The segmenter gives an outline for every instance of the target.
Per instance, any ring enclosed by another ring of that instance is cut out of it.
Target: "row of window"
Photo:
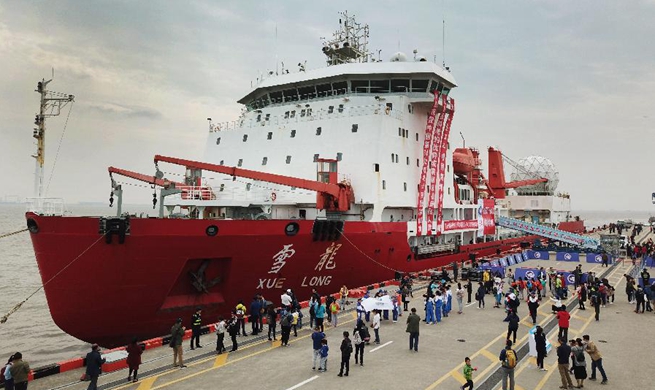
[[[246,186],[246,190],[250,192],[252,184],[247,182]],[[382,180],[382,189],[386,191],[386,180]],[[225,184],[221,184],[219,188],[219,192],[223,192],[225,188]],[[404,192],[407,192],[407,183],[403,181],[403,188]],[[450,188],[448,188],[448,194],[450,194]],[[427,188],[429,193],[429,185]],[[418,191],[418,187],[417,185],[417,189]]]
[[[355,133],[358,132],[358,124],[352,124],[351,131],[351,132]],[[318,127],[317,126],[315,135],[320,136],[322,133],[322,127]],[[295,138],[297,132],[295,129],[290,131],[290,138]],[[267,135],[267,140],[272,140],[273,136],[273,132],[268,132]],[[242,138],[242,142],[247,142],[248,138],[248,134],[244,134]],[[221,137],[216,138],[216,145],[220,145],[221,141]]]

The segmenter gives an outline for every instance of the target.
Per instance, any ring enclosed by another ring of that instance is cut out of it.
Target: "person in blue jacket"
[[[433,324],[437,323],[436,322],[434,307],[435,302],[433,297],[429,297],[427,298],[426,307],[426,323],[428,324],[432,323]]]
[[[443,303],[443,299],[442,295],[440,291],[437,291],[436,296],[435,308],[436,316],[436,320],[437,322],[441,322],[442,312],[444,304]]]

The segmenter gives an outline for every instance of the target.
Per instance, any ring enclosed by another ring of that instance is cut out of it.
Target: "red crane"
[[[210,171],[225,174],[234,177],[239,177],[310,190],[317,192],[316,205],[318,210],[341,211],[346,211],[350,210],[350,204],[354,202],[354,192],[350,184],[345,182],[338,182],[337,169],[337,160],[331,159],[319,159],[315,161],[319,164],[318,175],[318,181],[304,179],[257,171],[178,158],[156,155],[154,159],[155,163],[165,162],[183,166],[189,169],[196,169]]]
[[[549,180],[545,178],[540,178],[508,182],[505,181],[505,177],[503,163],[503,155],[501,151],[493,148],[494,147],[489,147],[488,152],[488,170],[489,178],[487,186],[493,190],[493,196],[497,199],[501,199],[505,198],[505,190],[511,188],[515,188],[547,182]]]

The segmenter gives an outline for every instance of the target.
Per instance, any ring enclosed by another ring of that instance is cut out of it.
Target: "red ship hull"
[[[459,253],[424,259],[415,258],[407,241],[407,226],[405,222],[344,222],[343,235],[333,240],[311,234],[314,221],[296,220],[198,220],[176,219],[131,219],[129,233],[122,244],[115,235],[111,243],[107,243],[98,228],[99,217],[63,217],[43,216],[27,213],[28,222],[34,222],[31,236],[50,311],[54,322],[65,332],[86,342],[96,342],[107,347],[123,346],[134,336],[143,339],[167,334],[176,318],[181,317],[187,326],[195,307],[202,306],[204,323],[214,322],[219,314],[227,314],[240,299],[248,306],[253,296],[258,293],[278,305],[283,290],[291,287],[301,300],[308,298],[313,287],[323,294],[338,292],[341,285],[357,287],[396,277],[396,272],[418,271],[468,259],[468,253],[475,251],[480,256],[495,254],[497,249],[508,250],[527,237],[462,246]],[[204,269],[204,292],[193,286],[191,274]],[[297,234],[290,236],[284,232],[289,223],[297,223]],[[211,225],[218,227],[218,233],[212,237],[205,230]]]

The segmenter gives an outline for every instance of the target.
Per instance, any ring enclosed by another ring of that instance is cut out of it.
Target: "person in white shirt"
[[[215,326],[217,334],[217,346],[216,348],[217,354],[220,354],[226,350],[224,346],[224,338],[226,330],[226,323],[223,317],[219,317],[219,321]]]
[[[374,330],[375,336],[375,344],[380,344],[379,331],[381,319],[379,310],[375,310],[371,326]]]
[[[292,299],[290,295],[291,291],[289,288],[286,292],[281,295],[281,304],[288,309],[291,309]]]

